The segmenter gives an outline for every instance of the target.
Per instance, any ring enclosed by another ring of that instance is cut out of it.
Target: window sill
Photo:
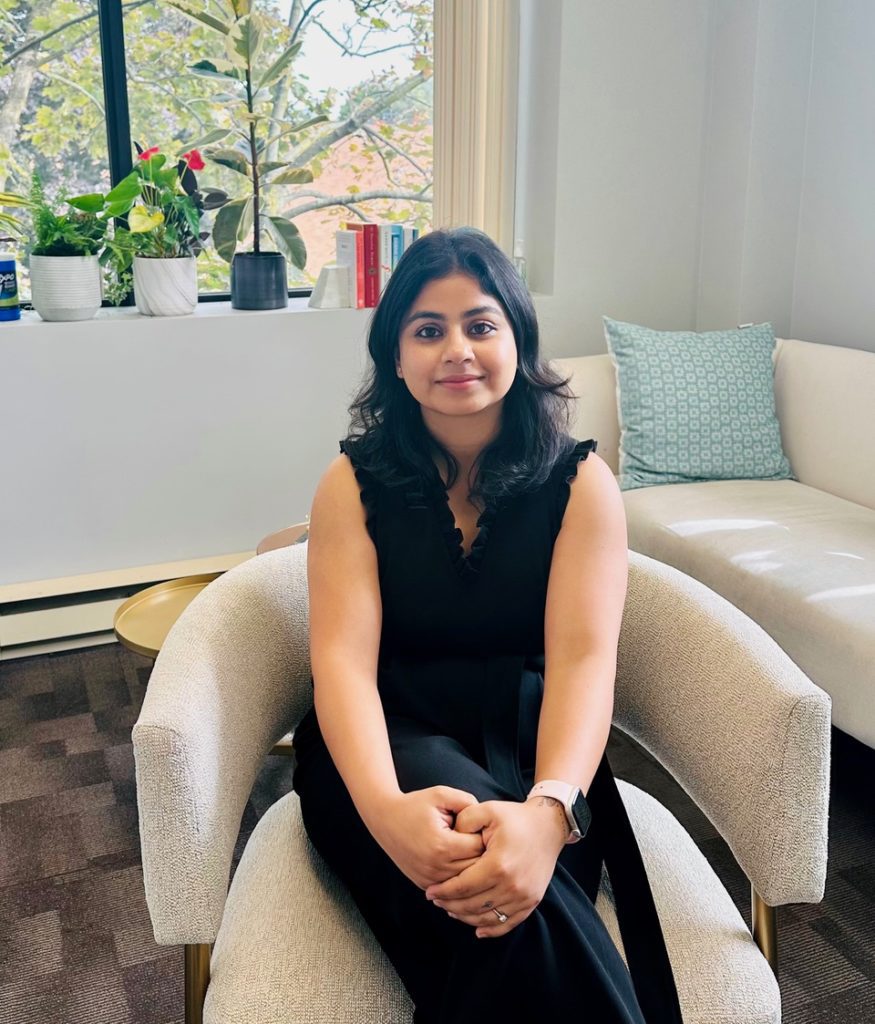
[[[373,308],[355,309],[348,308],[318,309],[310,307],[308,296],[291,297],[287,307],[273,310],[240,310],[232,308],[230,301],[218,302],[200,302],[194,312],[185,316],[169,317],[150,317],[141,315],[134,306],[124,307],[102,307],[91,320],[79,321],[44,321],[35,310],[22,310],[20,320],[0,322],[0,335],[7,328],[41,325],[48,328],[78,326],[89,323],[109,322],[146,322],[159,323],[167,321],[213,319],[218,317],[229,318],[256,316],[281,316],[291,314],[343,314],[364,317],[373,312]]]

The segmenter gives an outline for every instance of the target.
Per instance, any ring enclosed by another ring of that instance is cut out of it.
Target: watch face
[[[582,792],[579,791],[572,805],[571,809],[582,839],[586,835],[591,821],[591,811],[587,801]]]

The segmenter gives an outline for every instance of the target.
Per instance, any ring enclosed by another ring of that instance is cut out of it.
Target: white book
[[[412,243],[415,239],[414,228],[410,226],[403,226],[403,247],[402,252],[406,250]]]
[[[355,310],[357,303],[357,278],[356,255],[356,232],[348,230],[337,230],[335,234],[336,238],[336,262],[347,267],[348,271],[347,275],[349,306]]]
[[[380,295],[385,288],[392,271],[391,250],[392,224],[381,223],[379,226],[379,254],[380,276]]]

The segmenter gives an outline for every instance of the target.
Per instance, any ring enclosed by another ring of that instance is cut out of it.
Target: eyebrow
[[[424,319],[435,319],[441,321],[445,321],[446,317],[442,314],[438,312],[426,311],[419,311],[407,317],[402,325],[404,327],[417,320]],[[501,316],[501,310],[494,306],[488,305],[484,305],[466,311],[462,314],[462,318],[466,318],[487,313],[492,313]]]

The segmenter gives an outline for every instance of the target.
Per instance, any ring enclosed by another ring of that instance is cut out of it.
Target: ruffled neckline
[[[509,497],[491,497],[486,499],[486,503],[476,522],[477,532],[467,556],[464,551],[464,534],[457,525],[450,505],[448,490],[436,466],[428,477],[417,477],[405,485],[405,496],[409,508],[432,508],[437,518],[439,527],[452,563],[460,578],[471,581],[478,577],[496,517],[509,501]],[[570,493],[570,484],[576,473],[578,462],[584,460],[589,453],[597,449],[597,441],[592,439],[576,443],[558,461],[551,474],[557,474],[566,496]]]
[[[434,509],[440,530],[454,568],[462,580],[471,580],[478,576],[496,516],[505,503],[502,499],[487,499],[484,509],[476,519],[477,532],[468,553],[464,552],[464,534],[457,525],[449,501],[449,493],[435,466],[434,475],[411,484],[406,493],[409,508],[430,507]]]

